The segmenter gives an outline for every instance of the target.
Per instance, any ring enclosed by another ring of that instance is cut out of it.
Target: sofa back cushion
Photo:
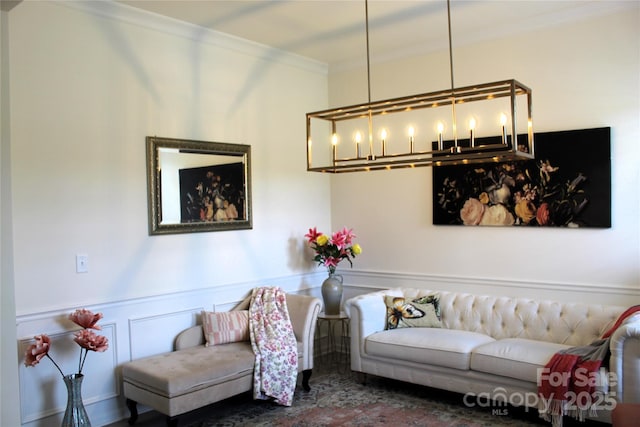
[[[440,305],[443,328],[462,330],[487,334],[495,339],[512,338],[523,338],[551,342],[573,346],[585,345],[602,336],[614,323],[626,307],[590,304],[570,303],[522,298],[479,295],[474,294],[411,288],[396,288],[380,292],[386,295],[402,296],[406,298],[414,298],[438,292],[440,296]]]

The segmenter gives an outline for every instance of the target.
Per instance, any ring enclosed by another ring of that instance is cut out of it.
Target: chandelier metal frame
[[[376,101],[371,100],[368,12],[368,1],[365,0],[365,10],[367,49],[367,73],[368,103],[359,104],[306,113],[307,149],[307,170],[315,172],[337,173],[428,166],[437,166],[527,160],[534,158],[534,139],[532,121],[532,89],[514,79],[506,80],[455,88],[453,74],[453,66],[450,1],[447,0],[451,89]],[[409,151],[389,154],[385,149],[385,143],[383,138],[381,152],[375,153],[373,141],[373,119],[377,116],[402,113],[421,109],[446,107],[451,106],[453,140],[445,141],[439,136],[428,150],[415,151],[412,135]],[[458,140],[457,128],[456,105],[480,102],[509,97],[508,115],[504,120],[509,126],[503,125],[501,136],[496,138],[479,138],[474,141],[473,132],[468,140]],[[336,129],[340,122],[365,119],[368,124],[368,154],[361,155],[359,144],[355,157],[337,157]],[[330,141],[332,153],[329,164],[321,165],[312,165],[312,124],[316,121],[324,122],[330,128],[334,141]],[[527,130],[524,135],[517,135],[517,101],[518,97],[526,97]]]

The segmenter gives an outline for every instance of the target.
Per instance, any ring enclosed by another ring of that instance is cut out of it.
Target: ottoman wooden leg
[[[304,390],[306,391],[310,391],[309,380],[312,374],[312,370],[310,369],[306,370],[303,370],[302,375],[303,373],[302,385]]]
[[[137,402],[127,398],[126,401],[126,405],[130,412],[130,417],[128,421],[128,425],[132,425],[138,420]]]

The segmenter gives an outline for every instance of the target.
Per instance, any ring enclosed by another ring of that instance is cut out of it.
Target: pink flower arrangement
[[[330,274],[334,274],[337,266],[341,261],[346,259],[352,267],[352,259],[357,255],[361,254],[362,250],[359,244],[352,244],[353,239],[356,237],[351,230],[346,228],[334,233],[330,237],[320,232],[314,227],[305,235],[311,248],[315,251],[314,261],[318,262],[318,265],[322,265],[328,268]]]
[[[88,310],[84,309],[79,309],[69,315],[69,319],[79,326],[83,328],[74,334],[74,340],[80,347],[80,356],[78,368],[78,375],[82,374],[82,370],[89,351],[102,352],[108,350],[108,338],[97,334],[92,330],[101,330],[101,327],[96,323],[103,317],[102,313],[95,314]],[[30,345],[25,352],[25,366],[30,367],[36,366],[44,357],[48,357],[63,377],[65,376],[62,370],[49,354],[51,346],[50,338],[45,333],[34,337],[35,343]]]

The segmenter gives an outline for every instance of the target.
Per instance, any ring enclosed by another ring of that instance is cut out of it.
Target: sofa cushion
[[[441,327],[441,319],[438,294],[432,294],[412,299],[395,296],[385,296],[386,314],[387,318],[386,329],[392,329],[408,327]]]
[[[244,341],[249,341],[250,337],[249,328],[249,319],[248,310],[237,310],[239,311],[219,312],[214,312],[202,311],[202,326],[207,346]]]
[[[543,368],[556,352],[571,347],[566,345],[534,340],[515,338],[508,338],[481,345],[473,350],[471,358],[471,370],[503,376],[536,383],[539,368]]]
[[[365,352],[370,355],[388,358],[393,361],[401,360],[466,370],[469,370],[471,353],[473,349],[481,345],[494,341],[491,337],[478,333],[458,330],[452,330],[437,328],[404,328],[382,331],[368,336],[365,341]]]

